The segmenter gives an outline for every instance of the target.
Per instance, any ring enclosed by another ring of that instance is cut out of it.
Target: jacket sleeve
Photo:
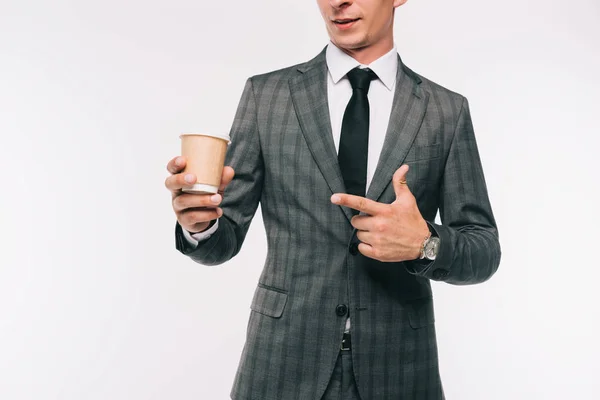
[[[405,266],[410,273],[431,279],[458,285],[476,284],[487,280],[497,271],[501,257],[501,252],[498,232],[488,196],[487,189],[469,110],[468,102],[464,97],[462,103],[443,174],[440,197],[440,208],[441,225],[427,221],[440,238],[440,247],[435,261],[426,263],[420,260],[404,262]]]
[[[257,119],[257,109],[254,94],[252,79],[247,79],[230,133],[231,140],[224,163],[234,168],[235,176],[226,189],[220,206],[224,213],[219,219],[218,229],[214,232],[210,238],[199,243],[195,246],[185,239],[180,225],[177,221],[175,232],[177,249],[198,263],[205,265],[219,265],[233,258],[240,250],[253,217],[260,201],[263,186],[264,168],[259,138]]]

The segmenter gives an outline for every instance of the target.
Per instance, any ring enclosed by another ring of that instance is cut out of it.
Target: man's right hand
[[[172,174],[165,181],[165,186],[171,191],[172,197],[172,205],[179,223],[182,227],[192,233],[202,232],[208,228],[211,221],[220,217],[223,213],[222,209],[218,206],[221,202],[225,189],[234,177],[234,171],[232,167],[228,166],[224,167],[220,186],[217,194],[195,194],[182,192],[182,188],[189,186],[196,182],[196,176],[193,174],[183,174],[182,172],[186,165],[186,160],[184,156],[179,156],[172,159],[167,165],[167,170]]]

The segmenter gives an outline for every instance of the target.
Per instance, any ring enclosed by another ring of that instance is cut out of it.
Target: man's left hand
[[[341,193],[334,194],[331,198],[332,203],[354,209],[367,214],[354,216],[351,221],[353,227],[357,229],[357,237],[361,242],[357,248],[364,256],[384,262],[396,262],[412,260],[420,257],[422,245],[429,233],[429,229],[417,206],[416,200],[406,183],[406,176],[409,169],[408,165],[402,165],[394,174],[392,178],[396,199],[392,204],[379,203],[364,197]]]

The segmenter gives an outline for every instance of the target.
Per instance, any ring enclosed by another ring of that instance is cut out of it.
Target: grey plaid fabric
[[[345,191],[332,138],[327,99],[325,50],[307,63],[250,78],[246,84],[231,131],[232,142],[225,162],[237,171],[224,196],[218,231],[193,249],[183,237],[180,224],[176,224],[176,249],[202,265],[219,265],[238,254],[260,200],[268,244],[267,255],[251,307],[246,340],[231,393],[234,400],[313,400],[322,398],[334,369],[347,316],[336,314],[336,305],[347,305],[351,316],[352,354],[357,387],[363,400],[438,400],[444,398],[439,370],[430,279],[460,285],[484,282],[495,273],[501,258],[500,246],[466,99],[414,73],[400,61],[393,107],[384,146],[367,198],[388,204],[395,200],[391,176],[404,162],[410,165],[407,181],[422,214],[442,239],[436,262],[383,263],[348,252],[355,233],[350,223],[351,210],[330,203],[332,193]],[[439,208],[442,225],[433,223]]]
[[[352,366],[352,355],[350,350],[340,351],[331,379],[321,400],[361,400],[356,387],[353,369]]]

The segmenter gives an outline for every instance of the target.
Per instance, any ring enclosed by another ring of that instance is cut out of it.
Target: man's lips
[[[346,31],[352,29],[356,23],[361,19],[359,18],[355,19],[347,18],[339,18],[332,20],[332,21],[337,30],[342,31]]]
[[[359,20],[359,18],[354,18],[356,19],[350,18],[339,18],[331,20],[333,23],[341,25],[347,24],[355,22]]]

